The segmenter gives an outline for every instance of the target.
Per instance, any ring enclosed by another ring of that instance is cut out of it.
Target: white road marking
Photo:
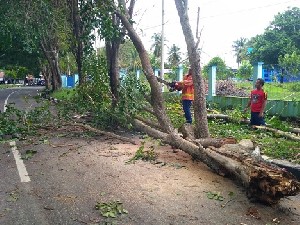
[[[5,99],[3,112],[7,111],[6,110],[6,107],[9,97],[14,93],[16,92],[11,92],[13,93],[10,93],[6,99]]]
[[[21,181],[22,182],[30,182],[30,178],[28,174],[24,163],[18,150],[17,149],[15,140],[10,142],[11,149],[15,159],[17,167]]]

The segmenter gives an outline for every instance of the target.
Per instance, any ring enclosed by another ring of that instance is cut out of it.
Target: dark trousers
[[[258,125],[256,126],[264,125],[264,126],[266,125],[263,117],[259,117],[259,112],[251,112],[251,116],[250,123],[252,125]]]
[[[182,104],[184,113],[185,114],[186,122],[187,123],[192,123],[192,119],[191,110],[192,100],[182,100]]]

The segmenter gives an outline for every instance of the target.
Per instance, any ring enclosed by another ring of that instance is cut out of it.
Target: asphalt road
[[[32,195],[32,186],[31,182],[21,182],[20,178],[14,157],[8,144],[1,144],[0,147],[1,156],[0,165],[0,173],[1,177],[0,186],[0,225],[20,225],[39,224],[44,225],[48,224],[44,217],[43,218],[42,207],[38,203],[36,197]]]
[[[22,160],[20,160],[17,154],[19,153],[17,146],[13,154],[13,148],[8,141],[7,143],[1,143],[0,148],[1,155],[0,158],[0,173],[1,177],[0,184],[0,224],[6,225],[13,224],[42,224],[40,225],[48,224],[43,216],[41,209],[31,192],[32,188],[25,166]],[[25,87],[17,87],[4,89],[0,89],[0,108],[1,112],[6,111],[6,105],[11,104],[18,109],[23,110],[29,110],[35,107],[37,103],[33,97],[37,95],[45,87]],[[7,213],[11,211],[18,213]]]
[[[153,144],[161,164],[152,164],[148,162],[141,161],[131,164],[125,163],[134,156],[140,145],[134,145],[104,136],[91,136],[79,129],[71,126],[53,130],[40,130],[39,134],[21,141],[12,141],[0,143],[0,225],[113,225],[200,225],[248,224],[254,225],[277,224],[296,225],[300,224],[299,196],[284,199],[278,207],[269,207],[256,203],[251,203],[246,197],[245,191],[230,180],[219,176],[211,171],[203,164],[192,160],[190,156],[180,151],[176,153],[168,146],[157,146]],[[17,108],[28,109],[35,106],[35,101],[30,98],[25,101],[23,96],[35,96],[42,87],[21,87],[10,89],[0,90],[0,106],[2,112],[6,103],[15,103]],[[110,220],[100,216],[99,212],[95,210],[95,203],[100,202],[112,202],[117,200],[121,201],[129,213]],[[215,201],[207,198],[207,191],[220,192],[226,197],[227,203]],[[24,161],[19,157],[29,150],[37,152],[32,158]],[[228,193],[234,193],[234,198],[229,201]],[[138,141],[138,137],[131,137]]]
[[[44,88],[45,87],[35,86],[29,86],[23,87],[17,87],[4,89],[0,89],[0,108],[1,112],[5,111],[5,108],[4,108],[6,104],[14,103],[16,108],[20,109],[24,109],[27,110],[36,106],[36,102],[32,97],[37,95],[39,91],[43,90]]]

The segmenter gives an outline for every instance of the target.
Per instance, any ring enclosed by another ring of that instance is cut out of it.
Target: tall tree
[[[211,59],[208,64],[203,67],[203,73],[207,76],[211,67],[214,66],[216,66],[217,72],[217,79],[222,80],[226,79],[230,76],[230,72],[225,63],[223,59],[217,56]]]
[[[289,8],[289,9],[282,13],[277,13],[279,14],[275,15],[274,19],[270,24],[270,25],[267,30],[272,30],[285,33],[287,37],[289,37],[295,45],[297,49],[300,49],[300,8],[296,7],[292,7],[294,8]]]
[[[238,69],[237,71],[237,75],[238,77],[246,80],[246,79],[250,79],[253,73],[253,67],[248,60],[243,60],[245,61],[242,61],[241,65]]]
[[[119,18],[113,13],[113,6],[110,4],[106,4],[105,10],[104,12],[102,8],[102,13],[104,16],[101,23],[105,25],[101,28],[106,27],[105,32],[102,31],[103,35],[105,38],[106,54],[108,66],[108,70],[110,79],[110,84],[112,96],[112,107],[115,108],[119,100],[119,88],[120,84],[119,79],[119,73],[120,67],[119,69],[120,45],[124,42],[124,38],[126,34],[126,30],[122,25]],[[131,1],[129,5],[128,10],[129,19],[131,19],[135,3],[135,0]],[[103,8],[103,3],[101,3],[101,7]],[[110,20],[105,19],[107,16]],[[123,1],[119,1],[121,5]],[[109,27],[107,23],[111,23]],[[126,7],[126,4],[123,5]]]
[[[139,69],[141,69],[141,61],[139,57],[138,53],[135,48],[131,40],[125,40],[125,43],[121,45],[120,50],[120,57],[119,59],[121,68],[125,68],[126,70],[130,72],[134,72]]]
[[[120,1],[119,7],[116,6],[116,10],[115,12],[128,32],[128,35],[132,41],[138,53],[141,60],[143,70],[146,77],[150,85],[151,89],[151,96],[149,101],[153,109],[155,115],[164,132],[174,134],[175,130],[171,123],[170,119],[167,115],[163,97],[161,91],[159,83],[158,83],[153,71],[152,66],[150,62],[149,56],[140,38],[137,33],[134,29],[127,10],[126,11],[126,6],[125,1]]]
[[[84,83],[84,78],[82,74],[83,54],[83,43],[82,39],[83,33],[83,24],[82,19],[80,15],[79,2],[78,0],[67,0],[67,3],[70,9],[70,17],[69,15],[70,22],[72,29],[73,34],[73,38],[71,38],[72,51],[75,57],[77,65],[77,70],[79,78],[79,83],[80,85]]]
[[[151,38],[153,42],[153,44],[151,46],[151,50],[152,50],[155,57],[158,58],[161,56],[162,48],[161,49],[162,45],[161,47],[162,39],[162,37],[160,33],[154,33]]]
[[[88,54],[92,49],[92,42],[94,38],[93,31],[96,26],[98,13],[97,8],[93,0],[84,1],[86,0],[66,0],[70,10],[68,19],[69,17],[70,24],[72,28],[73,35],[71,39],[71,44],[72,48],[71,48],[76,60],[79,79],[79,85],[83,84],[86,79],[86,74],[83,73],[83,64],[85,55],[84,53]]]
[[[246,54],[247,50],[246,52],[246,47],[247,39],[242,37],[240,39],[236,40],[232,46],[234,50],[236,58],[236,62],[237,62],[238,66],[238,68],[243,59],[245,59]]]
[[[297,52],[292,52],[292,54],[286,54],[283,56],[279,56],[279,64],[284,70],[286,75],[291,77],[296,76],[297,76],[300,71],[300,54],[295,53]]]
[[[174,44],[170,47],[168,54],[168,61],[171,66],[174,67],[178,66],[178,65],[181,60],[181,55],[180,48]]]
[[[200,137],[205,138],[209,137],[208,123],[207,118],[206,102],[206,98],[203,78],[201,74],[200,58],[200,54],[197,50],[197,45],[194,39],[187,12],[188,8],[187,1],[175,0],[175,2],[181,25],[187,46],[189,61],[192,69],[192,73],[195,90],[194,110],[195,118],[195,130],[196,130],[195,134],[198,138]]]
[[[23,50],[32,55],[34,54],[39,57],[36,61],[44,61],[45,58],[49,65],[51,77],[52,77],[52,86],[53,90],[61,88],[61,81],[58,62],[59,44],[59,32],[61,32],[60,27],[64,13],[61,9],[65,9],[63,2],[53,0],[45,1],[40,0],[34,1],[29,1],[15,0],[13,1],[7,1],[5,5],[6,9],[6,14],[1,14],[1,18],[5,18],[5,23],[10,26],[6,26],[6,32],[8,32],[10,37],[18,35],[22,41],[20,43]],[[41,53],[41,52],[43,53],[43,58]],[[14,12],[13,14],[9,12]]]
[[[264,33],[251,38],[247,45],[253,49],[249,56],[252,63],[255,62],[262,61],[266,64],[270,64],[277,65],[279,56],[283,56],[286,54],[290,54],[295,51],[299,51],[300,47],[300,40],[299,36],[300,32],[300,9],[296,7],[293,8],[289,9],[282,13],[278,13],[271,22],[269,26],[265,29]]]

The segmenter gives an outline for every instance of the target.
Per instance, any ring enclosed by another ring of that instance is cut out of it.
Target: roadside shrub
[[[115,106],[112,101],[113,95],[112,97],[108,72],[106,66],[106,61],[102,56],[92,55],[86,59],[84,66],[84,70],[88,77],[87,81],[74,89],[72,94],[67,94],[69,100],[63,97],[64,99],[63,103],[58,106],[60,110],[59,115],[62,117],[70,117],[74,115],[74,113],[81,114],[89,114],[91,119],[90,122],[96,127],[113,129],[119,126],[130,128],[131,126],[131,122],[135,115],[143,106],[144,97],[149,91],[145,85],[137,79],[135,73],[129,73],[120,78],[119,95],[118,102]]]
[[[38,128],[46,126],[51,123],[55,123],[56,117],[51,114],[48,102],[41,102],[40,105],[28,111],[23,111],[18,109],[14,107],[14,104],[8,104],[6,107],[6,111],[0,114],[0,141],[6,135],[11,135],[11,138],[17,138],[32,134],[35,134]]]

